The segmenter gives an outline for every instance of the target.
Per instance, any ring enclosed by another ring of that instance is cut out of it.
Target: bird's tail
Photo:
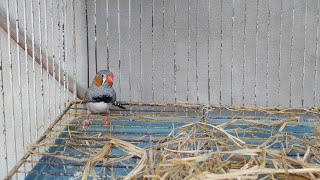
[[[122,109],[127,109],[119,102],[114,102],[113,105],[118,107]]]

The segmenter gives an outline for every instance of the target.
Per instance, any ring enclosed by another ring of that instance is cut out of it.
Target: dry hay
[[[297,119],[291,118],[277,122],[280,127],[279,131],[261,144],[250,144],[246,143],[240,138],[230,134],[225,128],[237,120],[232,120],[228,123],[217,126],[202,122],[196,122],[187,124],[171,132],[168,136],[157,143],[153,146],[145,148],[141,148],[124,141],[112,138],[104,147],[101,151],[88,160],[84,171],[83,180],[90,174],[89,170],[93,163],[103,159],[103,156],[109,152],[112,146],[120,147],[125,150],[127,154],[137,156],[141,158],[135,169],[133,169],[125,179],[137,178],[152,179],[247,179],[279,179],[287,178],[292,179],[296,178],[301,179],[315,179],[320,177],[319,152],[319,136],[309,137],[309,140],[299,138],[281,132],[288,123]],[[115,158],[112,162],[124,160],[120,157],[117,161]],[[281,147],[275,148],[275,144],[281,144]],[[296,156],[289,155],[296,152]],[[250,123],[259,123],[252,121]]]
[[[132,164],[133,168],[124,179],[237,179],[316,179],[320,178],[320,159],[319,155],[320,139],[320,129],[317,122],[311,125],[316,131],[302,136],[284,131],[287,126],[298,128],[294,126],[298,124],[299,118],[290,115],[288,110],[268,109],[268,113],[273,111],[279,114],[289,114],[289,118],[281,119],[265,120],[250,118],[229,119],[229,122],[222,123],[214,125],[208,122],[208,111],[204,113],[201,122],[194,122],[188,123],[178,128],[173,129],[166,137],[147,147],[138,147],[134,143],[124,141],[106,134],[97,136],[75,129],[79,124],[68,124],[68,121],[80,120],[80,114],[66,118],[60,121],[60,126],[65,127],[67,122],[69,136],[65,141],[71,146],[75,145],[75,150],[84,154],[90,158],[75,158],[62,154],[34,151],[34,146],[28,150],[34,155],[49,156],[65,160],[76,162],[80,164],[85,164],[81,173],[77,177],[98,179],[94,167],[99,164],[105,165],[122,162],[133,158],[137,159],[136,164]],[[112,157],[111,152],[112,148],[120,149],[124,154],[119,157]],[[89,149],[85,150],[81,147],[77,148],[77,145],[86,145],[89,147],[97,146],[97,144],[103,148]],[[52,144],[48,145],[39,143],[36,147],[52,146]],[[262,138],[256,135],[262,133],[268,136]],[[292,114],[296,114],[296,111],[292,110]],[[229,111],[237,111],[237,108]],[[300,113],[305,114],[310,111]]]

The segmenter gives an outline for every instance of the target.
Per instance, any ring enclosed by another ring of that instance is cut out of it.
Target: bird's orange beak
[[[108,74],[107,77],[107,82],[109,83],[113,83],[114,79],[114,75],[112,74]]]

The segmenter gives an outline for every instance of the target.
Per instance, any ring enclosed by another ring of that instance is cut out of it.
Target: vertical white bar
[[[197,3],[197,53],[197,73],[198,95],[198,103],[208,103],[209,98],[208,87],[209,86],[208,81],[209,77],[208,76],[208,43],[207,45],[208,33],[208,1],[206,0],[198,0]]]
[[[120,79],[121,85],[120,83],[121,95],[121,99],[127,101],[130,99],[130,90],[129,86],[130,78],[129,70],[130,68],[129,51],[130,47],[129,40],[129,28],[128,30],[129,22],[129,5],[128,1],[119,1],[119,11],[120,17],[119,15],[120,31],[120,47],[119,49],[121,52],[119,57],[121,61],[121,68],[119,68],[120,76],[119,75]],[[150,58],[150,63],[151,65],[152,61]],[[149,87],[151,84],[150,82]]]
[[[188,86],[187,80],[188,68],[188,2],[184,0],[175,0],[176,7],[175,10],[175,46],[175,91],[176,97],[175,95],[176,102],[183,103],[187,102]],[[153,31],[157,32],[155,27]],[[158,22],[154,21],[154,25]],[[158,48],[155,45],[155,49]],[[157,57],[154,58],[157,59]],[[155,8],[157,7],[156,5]]]
[[[197,83],[196,76],[197,78],[196,61],[196,48],[197,28],[197,1],[189,1],[188,4],[188,39],[189,37],[188,44],[188,91],[189,89],[188,98],[188,102],[191,103],[197,103],[197,93],[198,95],[197,87]],[[164,45],[164,49],[165,51],[166,44],[165,42]]]
[[[15,106],[15,102],[13,85],[13,81],[12,62],[12,57],[11,46],[11,42],[10,23],[10,19],[9,4],[9,0],[7,0],[6,3],[7,3],[6,6],[7,24],[7,30],[8,48],[8,54],[9,62],[10,70],[9,68],[10,78],[10,85],[12,98],[11,96],[12,104],[11,103],[12,112],[12,137],[14,141],[13,145],[14,145],[15,163],[17,163],[17,149],[16,140],[17,142],[16,135],[16,126]]]
[[[21,130],[22,146],[23,151],[21,152],[25,153],[25,146],[24,127],[24,115],[22,110],[23,108],[22,97],[22,93],[21,74],[21,66],[22,62],[20,58],[20,47],[19,45],[20,41],[19,32],[20,32],[19,28],[19,24],[18,7],[18,0],[16,0],[15,3],[15,8],[16,30],[17,44],[16,42],[17,56],[16,60],[17,58],[18,75],[18,79],[19,93],[18,100],[20,103],[19,111],[20,115],[20,122]],[[23,168],[25,172],[26,169],[26,166],[24,164]],[[24,178],[25,176],[27,174],[24,174]]]
[[[187,95],[186,99],[189,104],[190,89],[189,85],[190,71],[190,66],[189,68],[190,62],[190,39],[191,41],[190,34],[190,0],[188,0],[188,19],[187,17],[188,21],[187,25],[188,27],[188,54],[187,69]],[[209,3],[209,13],[210,11],[210,1]],[[210,55],[209,53],[209,57],[210,59]]]
[[[130,76],[132,84],[131,85],[131,93],[132,101],[136,102],[140,101],[140,97],[141,93],[140,88],[140,71],[141,73],[140,66],[141,68],[140,63],[141,63],[140,58],[140,42],[141,38],[140,37],[141,33],[140,24],[140,16],[141,0],[130,0],[130,10],[131,8],[130,15],[130,44],[129,49],[131,53],[130,55],[131,59],[131,65],[130,72],[131,70]],[[110,26],[109,29],[110,31]]]
[[[43,66],[42,49],[42,35],[41,22],[42,24],[41,17],[41,7],[40,0],[38,0],[38,17],[39,37],[39,52],[40,58],[40,73],[41,73],[40,77],[41,95],[41,119],[43,124],[39,127],[43,127],[43,133],[45,128],[46,130],[45,124],[46,126],[44,119],[45,121],[44,114],[44,93],[43,76]],[[40,128],[38,127],[37,127],[38,129]]]
[[[221,83],[221,104],[224,105],[231,105],[231,86],[232,82],[231,79],[232,55],[232,48],[233,44],[232,35],[232,11],[233,13],[232,6],[232,0],[224,0],[222,6],[222,40],[223,38],[222,44],[221,73],[222,82]]]
[[[290,75],[291,71],[290,66],[291,68],[292,48],[292,43],[293,15],[293,1],[291,0],[283,0],[282,2],[281,19],[281,23],[280,52],[280,69],[279,67],[280,73],[279,72],[280,80],[280,90],[279,97],[280,105],[283,106],[290,106]]]
[[[230,85],[231,90],[230,94],[231,92],[231,100],[230,104],[233,105],[234,105],[233,91],[234,91],[233,83],[234,69],[234,29],[235,31],[234,26],[234,20],[235,22],[234,13],[235,15],[234,10],[234,0],[232,0],[232,25],[231,29],[232,33],[232,42],[230,43],[232,43],[231,47],[232,45],[231,52],[232,50],[231,61],[231,85]]]
[[[317,16],[317,10],[318,0],[309,0],[308,2],[307,0],[306,23],[306,30],[305,34],[306,34],[305,40],[306,44],[305,47],[304,68],[303,87],[303,91],[304,107],[311,107],[315,105],[314,100],[314,94],[315,86],[314,81],[315,83],[316,63],[317,59],[315,55],[316,55],[317,39],[317,25],[318,21]]]
[[[119,92],[119,96],[118,96],[120,100],[122,99],[122,95],[121,78],[121,37],[120,33],[121,35],[120,24],[120,1],[118,0],[117,5],[117,14],[118,18],[117,16],[118,21],[117,22],[118,38],[118,62],[119,60],[118,64],[119,68],[118,69],[118,80]]]
[[[45,45],[46,63],[47,71],[48,71],[46,75],[47,85],[47,93],[48,91],[47,98],[47,106],[48,110],[47,115],[47,122],[50,118],[51,110],[51,106],[50,102],[51,98],[50,93],[50,84],[49,79],[50,73],[49,75],[50,70],[49,63],[48,43],[48,30],[47,13],[47,0],[44,0],[44,12],[45,30]]]
[[[218,105],[221,104],[221,68],[221,57],[222,53],[221,46],[222,32],[221,34],[222,24],[222,1],[210,0],[209,19],[209,55],[208,55],[210,60],[209,69],[210,73],[209,77],[210,81],[209,83],[210,89],[210,103]],[[192,34],[193,29],[191,23],[191,29],[190,34]],[[192,63],[192,52],[190,56],[191,59],[190,63]],[[192,84],[192,80],[189,79],[189,84]],[[191,14],[190,18],[189,23],[193,17]],[[237,84],[242,83],[238,79]],[[241,47],[243,46],[243,42],[241,42]],[[236,50],[240,50],[239,46]],[[241,0],[241,4],[245,4],[242,2]],[[236,53],[240,55],[242,53]],[[189,71],[192,70],[192,65],[191,68]],[[241,92],[239,89],[237,92]],[[236,61],[237,62],[241,63],[240,61]],[[241,7],[240,5],[236,7]],[[240,35],[236,37],[241,37]],[[193,76],[188,76],[191,77]]]
[[[317,39],[316,44],[317,42],[316,59],[317,57],[316,64],[316,68],[314,86],[315,86],[314,93],[314,106],[320,106],[320,71],[320,62],[318,61],[320,48],[319,47],[319,42],[320,36],[319,38],[320,32],[319,34],[320,16],[320,8],[319,4],[320,2],[318,0],[317,9]]]
[[[30,100],[29,83],[29,77],[28,60],[28,54],[27,37],[27,29],[26,12],[26,0],[23,0],[23,7],[24,25],[24,39],[25,45],[24,43],[25,49],[25,55],[24,53],[25,59],[25,74],[27,78],[27,84],[26,88],[27,94],[27,115],[28,121],[27,121],[29,125],[29,142],[27,143],[31,144],[32,142],[32,137],[31,135],[32,129],[30,115]]]
[[[245,40],[244,57],[245,55],[244,64],[244,104],[247,105],[256,105],[255,98],[255,84],[256,68],[255,64],[256,52],[256,35],[257,7],[257,1],[255,0],[247,0],[246,3],[246,17],[245,36]]]
[[[35,46],[34,23],[34,15],[33,4],[33,0],[31,0],[31,24],[32,42],[32,59],[33,65],[32,63],[33,77],[33,98],[34,104],[33,102],[34,108],[34,114],[36,125],[36,133],[35,135],[37,139],[38,137],[38,130],[39,124],[37,116],[37,103],[36,84],[36,78],[35,61]]]
[[[174,0],[174,22],[173,22],[174,24],[173,29],[174,33],[173,44],[174,49],[173,60],[173,66],[174,78],[173,82],[174,88],[174,103],[178,102],[177,101],[177,96],[176,91],[177,93],[176,83],[177,85],[176,80],[177,82],[176,77],[177,65],[176,60],[177,62],[176,57],[176,52],[177,54],[176,45],[176,34],[177,36],[176,29],[176,15],[177,17],[176,13],[177,9],[176,11],[176,0]]]
[[[57,7],[57,11],[58,17],[57,15],[58,23],[58,47],[57,45],[58,51],[58,83],[59,92],[58,96],[59,102],[58,108],[60,114],[61,111],[61,57],[62,57],[61,53],[62,49],[61,34],[62,28],[61,15],[63,11],[64,10],[61,10],[60,0],[58,0]]]
[[[140,22],[139,20],[140,24],[140,50],[139,48],[140,52],[140,88],[139,86],[140,92],[140,97],[139,101],[142,101],[143,100],[143,96],[142,91],[143,93],[142,80],[142,70],[143,72],[142,65],[142,57],[143,59],[142,50],[142,34],[143,36],[142,31],[142,5],[143,1],[141,0],[140,5]]]
[[[154,57],[154,0],[152,0],[152,36],[151,34],[152,38],[152,56],[151,54],[152,58],[152,102],[155,102],[154,85],[154,64],[155,64],[154,60],[155,62]]]
[[[106,39],[107,43],[106,41],[107,45],[107,68],[109,71],[109,60],[110,62],[109,57],[109,7],[108,9],[109,4],[109,0],[106,0]]]
[[[119,100],[121,97],[121,93],[119,89],[120,88],[119,84],[118,84],[120,80],[119,75],[120,70],[119,67],[119,59],[121,59],[119,56],[119,21],[118,17],[119,17],[118,13],[119,9],[119,5],[117,0],[113,0],[113,1],[110,0],[108,4],[108,14],[109,12],[108,19],[108,30],[109,38],[108,36],[109,44],[109,50],[108,52],[110,60],[109,63],[110,70],[113,72],[117,86],[114,86],[116,93],[117,91],[117,96],[119,93]],[[117,98],[118,100],[118,95]]]
[[[293,28],[292,57],[291,65],[291,80],[290,78],[291,84],[291,106],[296,107],[301,107],[303,104],[302,94],[303,68],[304,55],[305,47],[305,35],[304,37],[305,30],[306,4],[306,0],[294,0],[294,11],[293,15],[294,19]]]
[[[2,122],[3,128],[2,126],[3,134],[3,140],[4,144],[2,145],[4,154],[5,156],[0,158],[5,159],[5,167],[6,171],[4,172],[8,173],[8,156],[7,139],[7,135],[6,128],[7,130],[6,121],[5,107],[4,98],[5,98],[4,91],[4,85],[3,78],[4,80],[3,71],[3,62],[2,64],[3,59],[2,54],[2,50],[1,44],[3,44],[4,43],[1,43],[0,46],[0,78],[1,82],[0,91],[2,98],[2,116],[3,118],[1,124]],[[2,42],[1,34],[0,37],[0,42]]]
[[[163,61],[162,57],[163,51],[163,41],[162,37],[163,31],[163,8],[162,10],[163,5],[163,1],[161,0],[157,0],[153,1],[153,33],[153,40],[154,38],[153,47],[153,55],[154,53],[153,60],[154,64],[153,71],[153,80],[154,102],[163,102],[163,70],[164,72],[163,65]]]
[[[132,73],[132,63],[131,50],[130,46],[131,48],[131,0],[129,0],[129,6],[128,8],[129,12],[128,27],[128,31],[129,47],[128,54],[129,58],[129,99],[131,103],[133,99],[132,96],[132,77],[131,79]]]
[[[268,97],[267,101],[267,105],[270,106],[278,106],[280,105],[279,98],[279,92],[280,82],[279,84],[280,78],[279,72],[280,58],[280,50],[279,46],[280,42],[281,14],[281,1],[275,0],[270,0],[269,6],[270,8],[270,15],[269,44],[268,48],[269,50],[268,71],[267,88],[268,86],[267,93]]]
[[[73,0],[72,3],[73,20],[72,34],[73,36],[72,42],[73,48],[73,87],[74,91],[73,98],[75,101],[77,98],[77,89],[76,85],[77,79],[77,74],[76,65],[77,63],[76,58],[77,60],[76,55],[77,51],[75,50],[77,50],[76,41],[76,27],[75,22],[76,24],[75,13],[76,15],[75,10],[75,0]]]
[[[243,76],[244,54],[244,40],[245,18],[245,2],[244,4],[242,0],[234,0],[234,4],[233,8],[234,10],[233,41],[233,66],[232,87],[232,104],[235,105],[243,105],[243,80],[244,80]]]
[[[152,102],[152,0],[145,0],[143,1],[142,2],[142,21],[141,19],[142,26],[141,30],[142,30],[141,44],[142,62],[142,70],[141,68],[142,76],[142,83],[141,87],[143,96],[142,101],[147,102]],[[173,64],[171,60],[171,65],[173,68]],[[171,75],[172,79],[174,78],[173,74],[172,76]],[[173,82],[171,87],[172,89],[173,87]]]
[[[54,37],[55,32],[54,31],[54,17],[53,19],[54,12],[53,14],[54,9],[54,5],[53,1],[55,0],[51,0],[51,39],[52,43],[51,41],[52,47],[52,61],[53,77],[52,81],[53,85],[54,101],[54,111],[53,115],[55,115],[52,117],[56,117],[56,100],[57,102],[56,93],[56,82],[55,78],[56,74],[55,63],[55,49],[56,43]]]
[[[64,90],[63,88],[64,94],[64,98],[63,100],[64,104],[64,108],[66,107],[68,102],[69,102],[68,95],[69,94],[67,90],[68,88],[67,76],[66,76],[68,73],[67,63],[68,61],[67,51],[68,53],[67,44],[67,24],[67,1],[65,0],[63,0],[63,24],[62,28],[63,36],[63,63],[62,68],[63,72]]]
[[[257,106],[266,106],[267,104],[267,70],[268,54],[268,50],[269,46],[268,45],[269,15],[269,1],[264,0],[258,2],[257,11],[257,23],[256,44],[256,57],[255,61],[256,65],[256,70],[257,68],[255,79],[256,77],[255,90],[255,96],[256,94],[255,101]]]
[[[98,1],[94,0],[94,36],[95,42],[94,46],[95,54],[95,70],[96,74],[98,72],[98,68],[97,65],[98,67],[97,52],[97,2]]]

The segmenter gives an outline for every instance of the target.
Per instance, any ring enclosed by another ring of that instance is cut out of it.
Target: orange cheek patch
[[[96,86],[101,86],[102,84],[103,79],[102,78],[101,76],[96,76],[94,80]]]

